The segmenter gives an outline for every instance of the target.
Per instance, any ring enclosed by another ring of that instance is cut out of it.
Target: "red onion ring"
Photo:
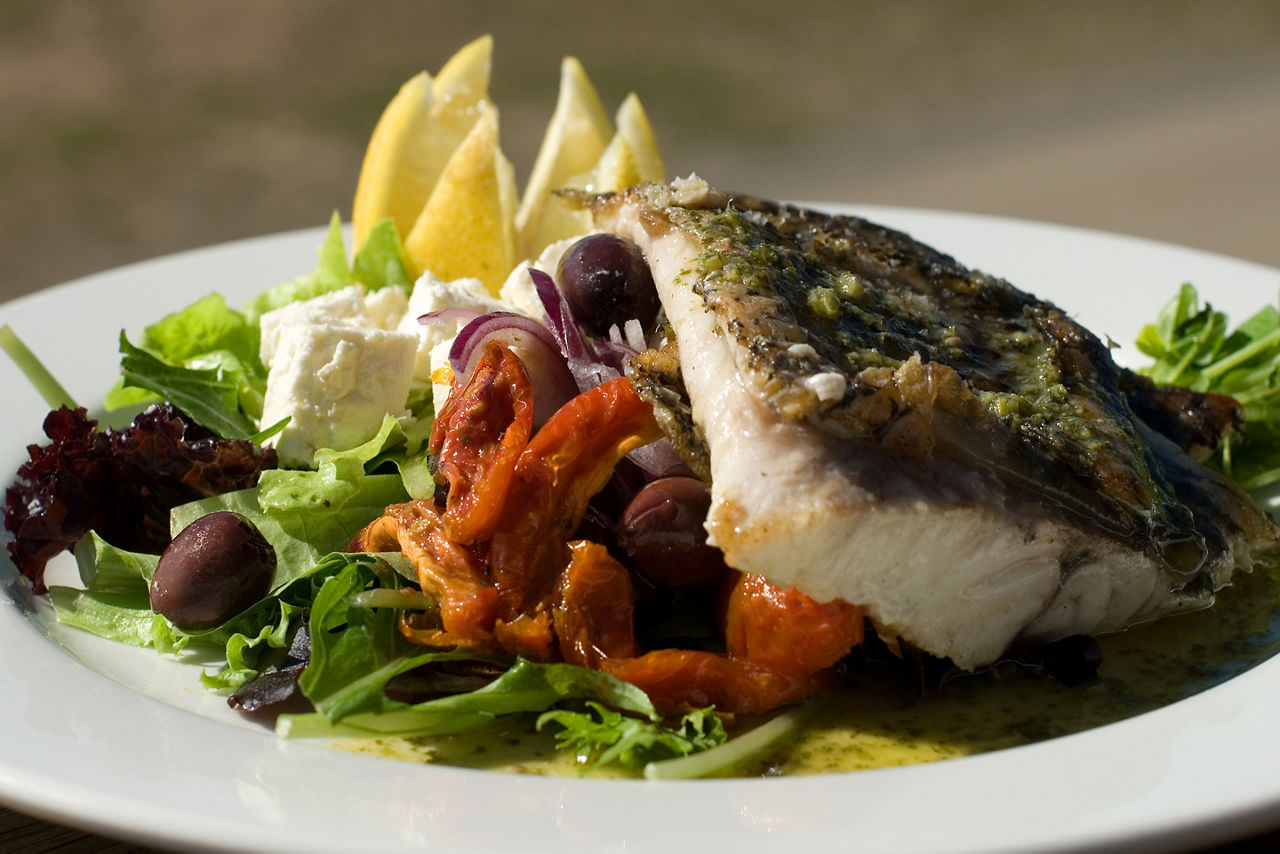
[[[451,323],[466,323],[480,316],[480,312],[473,309],[457,307],[451,307],[421,315],[417,318],[417,322],[424,326],[442,326]]]
[[[539,322],[526,316],[509,312],[494,312],[475,317],[461,329],[450,347],[449,362],[455,374],[455,383],[467,381],[479,360],[488,341],[496,340],[508,347],[520,358],[533,386],[534,398],[534,425],[539,426],[565,403],[579,392],[579,387],[549,330]]]

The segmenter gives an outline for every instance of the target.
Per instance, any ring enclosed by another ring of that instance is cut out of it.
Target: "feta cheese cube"
[[[274,440],[283,465],[311,466],[319,448],[347,449],[376,436],[386,414],[404,416],[418,341],[415,336],[399,332],[323,323],[288,323],[277,328],[261,423],[271,425],[288,415],[290,422]]]
[[[552,243],[545,248],[536,260],[522,261],[513,269],[500,289],[499,296],[504,303],[529,316],[539,319],[544,318],[544,310],[528,271],[531,267],[547,273],[554,278],[562,257],[584,234]]]
[[[378,328],[386,330],[393,330],[397,328],[408,310],[408,296],[404,290],[394,285],[367,294],[364,298],[364,308],[366,317]]]
[[[289,416],[290,422],[274,440],[281,461],[286,465],[311,466],[318,448],[347,449],[375,436],[386,414],[404,416],[417,347],[417,335],[395,331],[407,308],[408,298],[399,288],[386,288],[367,296],[358,284],[265,313],[261,319],[260,357],[269,369],[262,422],[265,427]]]

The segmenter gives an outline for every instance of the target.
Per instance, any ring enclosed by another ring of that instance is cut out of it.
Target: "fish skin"
[[[824,600],[837,597],[864,607],[881,633],[970,668],[989,664],[1015,643],[1042,643],[1073,634],[1115,631],[1134,622],[1212,603],[1214,592],[1278,538],[1274,524],[1240,489],[1192,460],[1180,445],[1206,445],[1240,420],[1228,401],[1157,393],[1114,364],[1105,345],[1055,307],[890,229],[866,222],[718,192],[694,177],[666,185],[644,185],[591,201],[597,225],[636,241],[645,253],[676,340],[693,419],[709,450],[713,501],[706,528],[730,565]],[[1195,424],[1199,431],[1174,431],[1169,424]],[[1196,407],[1209,414],[1178,419]]]

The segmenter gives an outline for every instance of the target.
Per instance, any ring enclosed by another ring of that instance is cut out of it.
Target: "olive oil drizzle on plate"
[[[1280,612],[1275,577],[1280,574],[1280,555],[1271,555],[1250,574],[1239,574],[1213,608],[1169,618],[1098,639],[1103,657],[1097,680],[1069,687],[1053,681],[1002,668],[947,681],[936,696],[926,697],[899,672],[871,665],[851,675],[844,687],[812,701],[816,706],[808,726],[798,736],[739,772],[743,776],[775,776],[846,772],[929,762],[1013,747],[1067,735],[1142,714],[1216,686],[1280,652]],[[510,772],[560,775],[580,772],[571,755],[556,751],[549,733],[533,733],[527,722],[512,722],[485,730],[446,737],[416,739],[340,740],[334,745],[342,749],[419,762],[432,762]],[[592,776],[635,776],[617,767],[593,770]]]

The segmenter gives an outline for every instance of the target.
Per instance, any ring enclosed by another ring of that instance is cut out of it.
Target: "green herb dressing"
[[[930,762],[1043,741],[1142,714],[1220,684],[1280,652],[1280,610],[1274,577],[1280,570],[1280,560],[1237,578],[1211,609],[1170,618],[1099,639],[1104,654],[1097,681],[1071,687],[1020,673],[987,673],[949,681],[939,696],[924,698],[898,674],[867,669],[851,677],[845,687],[815,700],[811,720],[800,734],[738,772],[744,776],[802,775],[853,771]],[[520,773],[577,775],[580,768],[571,754],[555,751],[551,734],[532,732],[530,724],[513,722],[475,733],[423,739],[340,740],[333,744],[342,749],[405,760]],[[591,776],[612,777],[639,776],[617,767],[593,770]]]

